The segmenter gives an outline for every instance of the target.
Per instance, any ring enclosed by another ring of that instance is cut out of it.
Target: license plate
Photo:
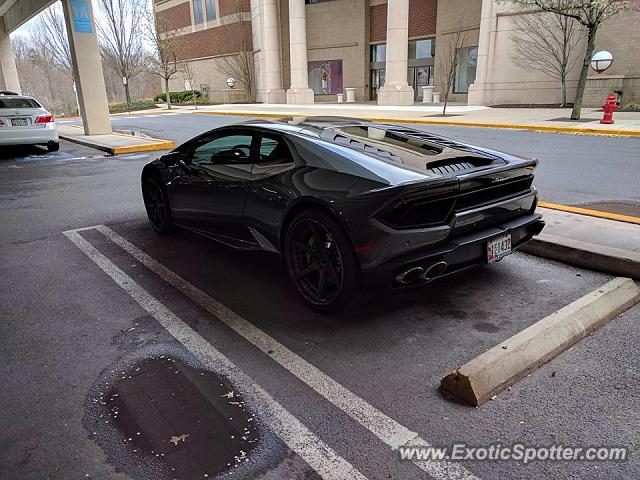
[[[27,118],[13,118],[15,119],[11,119],[11,125],[14,126],[28,126],[29,124],[29,122]]]
[[[487,246],[487,262],[490,263],[500,260],[503,257],[511,252],[512,248],[512,238],[510,233],[500,236],[488,241]]]

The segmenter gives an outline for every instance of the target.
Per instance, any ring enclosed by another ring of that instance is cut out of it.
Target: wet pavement
[[[91,413],[85,421],[86,428],[92,432],[92,437],[123,472],[136,479],[191,479],[213,478],[228,471],[240,476],[250,474],[248,467],[253,450],[259,446],[260,440],[259,422],[248,408],[238,389],[226,379],[212,372],[188,365],[172,354],[157,354],[134,363],[128,368],[110,370],[111,381],[102,379],[89,399]]]
[[[98,150],[63,140],[60,140],[60,150],[56,152],[49,152],[46,147],[39,146],[35,145],[31,146],[0,146],[0,165],[14,164],[20,165],[44,162],[97,159],[107,157],[107,154]]]

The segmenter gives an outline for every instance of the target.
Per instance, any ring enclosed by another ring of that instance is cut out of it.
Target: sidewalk
[[[140,137],[119,133],[114,133],[106,135],[85,135],[82,126],[76,125],[58,124],[57,127],[60,138],[64,139],[71,142],[95,148],[114,155],[129,153],[161,150],[165,150],[175,148],[175,142],[145,137]]]
[[[582,109],[582,118],[578,121],[569,120],[571,109],[549,108],[497,108],[452,104],[447,107],[447,117],[441,117],[442,106],[418,104],[411,106],[379,106],[373,103],[359,104],[344,104],[317,103],[311,105],[253,104],[202,105],[196,110],[191,107],[174,107],[174,111],[204,114],[232,115],[258,117],[305,116],[344,116],[386,122],[433,124],[519,129],[565,133],[640,136],[640,112],[618,112],[614,114],[615,124],[605,125],[598,123],[603,114],[599,109],[587,108]]]
[[[640,225],[636,224],[543,208],[538,208],[538,213],[542,214],[546,223],[544,230],[529,243],[522,247],[522,251],[582,267],[622,276],[640,279]]]

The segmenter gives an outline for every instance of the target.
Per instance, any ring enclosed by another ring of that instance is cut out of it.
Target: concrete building
[[[72,61],[76,79],[76,87],[81,115],[84,121],[85,135],[111,133],[111,126],[101,60],[98,47],[94,15],[91,0],[61,0],[63,8]],[[15,61],[10,42],[9,34],[46,8],[54,4],[53,0],[0,0],[0,86],[11,91],[21,92]]]
[[[434,84],[436,92],[441,89],[442,62],[456,32],[463,32],[450,100],[481,105],[545,105],[561,103],[560,82],[545,73],[521,68],[512,58],[514,38],[519,28],[517,18],[525,14],[508,4],[494,0],[153,0],[156,12],[178,35],[178,60],[191,66],[190,83],[178,73],[171,81],[171,89],[197,88],[205,91],[213,102],[233,102],[254,100],[271,103],[336,102],[339,94],[352,93],[357,102],[375,101],[383,105],[409,105],[422,99],[422,86]],[[106,133],[111,130],[91,0],[62,0],[75,70],[80,108],[87,134]],[[607,49],[615,55],[614,66],[602,75],[590,72],[585,94],[585,106],[600,105],[606,94],[622,89],[624,103],[640,103],[640,15],[629,13],[617,17],[600,29],[595,50]],[[0,87],[20,91],[9,34],[53,2],[49,0],[0,0]],[[229,64],[241,58],[236,52],[247,52],[244,56],[254,73],[254,94],[250,95],[240,87],[228,88]],[[569,102],[574,98],[579,69],[575,68],[568,77]],[[640,0],[632,0],[632,6],[640,7]]]
[[[439,90],[439,61],[457,31],[464,32],[450,100],[482,105],[540,105],[559,104],[561,100],[560,82],[544,73],[521,68],[512,59],[514,34],[519,28],[516,18],[524,13],[507,4],[486,0],[154,0],[156,12],[180,33],[181,45],[179,59],[190,63],[198,84],[214,102],[248,101],[245,91],[225,85],[229,75],[223,64],[239,50],[248,50],[253,54],[256,92],[254,100],[271,103],[335,102],[346,88],[353,88],[357,102],[372,101],[389,105],[406,105],[421,100],[423,85],[435,84],[435,91]],[[640,92],[640,59],[632,45],[640,46],[640,16],[625,13],[600,29],[596,49],[611,50],[616,58],[613,68],[603,74],[590,73],[585,96],[585,105],[599,105],[607,94],[616,89],[623,89],[625,103],[637,103]],[[574,68],[568,78],[568,98],[570,103],[575,95],[579,68]],[[178,75],[171,82],[171,89],[185,89],[185,80]]]

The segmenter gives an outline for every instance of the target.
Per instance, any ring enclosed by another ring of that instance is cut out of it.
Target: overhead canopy
[[[11,33],[40,12],[55,2],[55,0],[0,0],[0,19],[4,21],[5,28],[7,33]]]

